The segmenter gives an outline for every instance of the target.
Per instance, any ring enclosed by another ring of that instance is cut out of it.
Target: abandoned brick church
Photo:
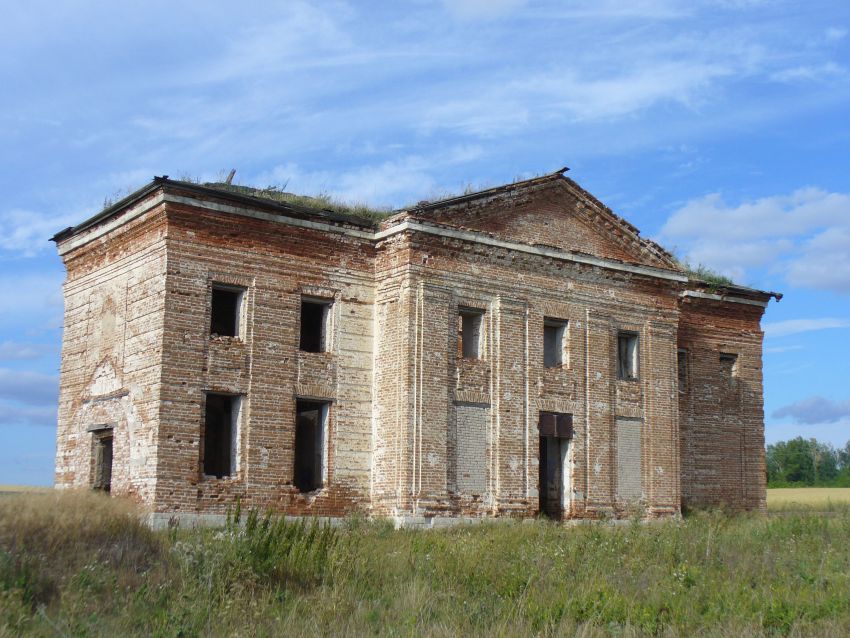
[[[323,208],[311,199],[226,184],[194,184],[161,177],[92,218],[53,237],[67,269],[55,485],[104,489],[146,503],[158,519],[215,519],[235,503],[299,515],[341,516],[354,512],[391,517],[401,524],[431,524],[493,516],[573,518],[620,517],[639,510],[651,518],[678,514],[683,506],[720,506],[758,510],[765,508],[761,317],[773,293],[697,280],[661,249],[561,172],[415,206],[380,217]]]

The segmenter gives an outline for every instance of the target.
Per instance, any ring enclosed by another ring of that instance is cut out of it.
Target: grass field
[[[850,507],[850,488],[779,488],[767,490],[767,502],[769,511],[807,510],[822,511],[832,511]]]
[[[32,493],[43,493],[52,491],[52,487],[31,486],[23,485],[6,485],[0,484],[0,495],[5,493],[9,494]]]
[[[538,635],[621,636],[848,636],[850,626],[850,509],[839,510],[830,516],[792,512],[780,517],[748,516],[729,517],[717,512],[693,514],[680,521],[563,526],[543,521],[524,523],[509,521],[435,531],[396,531],[387,523],[353,519],[337,530],[251,516],[248,522],[221,530],[154,532],[140,524],[131,505],[91,493],[13,495],[0,500],[0,636],[84,636],[146,635],[161,636],[279,635],[508,636]]]

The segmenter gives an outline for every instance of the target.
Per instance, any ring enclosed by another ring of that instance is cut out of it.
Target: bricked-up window
[[[212,289],[210,333],[212,335],[235,337],[239,337],[242,300],[244,295],[244,289],[228,286],[214,284]]]
[[[544,347],[544,366],[547,368],[553,368],[562,366],[566,361],[566,336],[567,321],[552,319],[544,319],[544,331],[543,335]]]
[[[738,355],[733,353],[720,353],[719,358],[723,378],[727,381],[730,386],[733,385],[738,374]]]
[[[324,352],[330,350],[329,329],[332,304],[331,300],[308,298],[304,297],[301,302],[300,327],[300,350],[307,352]]]
[[[639,344],[639,339],[637,334],[632,332],[618,332],[617,348],[618,378],[626,380],[635,380],[638,378]]]
[[[302,493],[314,491],[322,488],[324,480],[325,450],[325,437],[328,408],[328,403],[303,400],[296,400],[296,421],[294,467],[294,483],[297,489]]]
[[[235,475],[236,471],[238,424],[241,398],[237,396],[221,394],[207,393],[203,437],[203,474],[210,476],[214,476],[218,478]]]
[[[681,395],[687,392],[688,376],[688,353],[686,349],[677,349],[677,362],[678,384],[678,391]]]
[[[483,331],[482,329],[484,312],[480,310],[465,308],[460,308],[458,314],[458,337],[459,335],[458,348],[459,353],[463,358],[476,359],[481,359]]]

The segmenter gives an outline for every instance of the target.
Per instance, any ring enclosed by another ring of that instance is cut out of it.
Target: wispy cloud
[[[36,359],[40,357],[49,350],[49,347],[42,344],[26,343],[25,342],[7,341],[0,342],[0,360],[27,360]]]
[[[5,211],[0,211],[0,225],[3,229],[0,239],[0,251],[4,251],[30,257],[53,248],[55,246],[48,240],[58,231],[80,221],[80,214],[76,212],[72,214],[67,213],[51,215],[30,210],[13,209]]]
[[[503,17],[515,11],[526,4],[527,0],[444,0],[444,5],[452,15],[465,20],[489,20]]]
[[[33,372],[0,368],[0,399],[10,400],[29,405],[44,406],[55,405],[58,395],[58,376]]]
[[[769,337],[777,337],[808,332],[830,329],[850,328],[850,320],[839,318],[815,318],[811,319],[800,319],[786,320],[778,322],[766,323],[764,326],[765,335]]]
[[[787,345],[789,346],[784,346],[764,347],[764,354],[777,354],[791,351],[795,351],[802,350],[804,346],[798,345]]]
[[[48,427],[55,427],[57,420],[57,411],[56,406],[41,406],[21,405],[5,401],[0,401],[0,427],[12,425],[18,425]]]
[[[251,177],[250,181],[260,184],[285,184],[288,190],[306,194],[326,193],[348,201],[369,203],[391,207],[398,207],[433,194],[441,185],[434,176],[435,166],[443,167],[464,164],[479,158],[484,151],[477,144],[440,149],[432,156],[410,155],[402,156],[397,160],[386,161],[374,164],[366,164],[350,170],[336,171],[321,170],[311,171],[293,163],[277,166],[270,170]]]
[[[850,399],[843,401],[833,401],[820,396],[813,396],[775,410],[771,415],[775,418],[782,418],[791,417],[796,423],[807,424],[833,423],[850,416]]]

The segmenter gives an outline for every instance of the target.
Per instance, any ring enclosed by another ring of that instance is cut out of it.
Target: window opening
[[[301,301],[300,346],[300,350],[308,352],[324,352],[329,350],[328,327],[332,302],[325,300],[305,299]]]
[[[725,378],[730,386],[733,385],[738,374],[738,355],[733,353],[720,353],[719,358],[721,368],[724,380]]]
[[[637,333],[621,332],[618,335],[618,375],[620,379],[629,380],[636,380],[638,377],[638,337]]]
[[[688,352],[684,349],[677,349],[677,363],[678,385],[678,389],[679,393],[683,394],[687,392],[688,372]]]
[[[206,397],[206,409],[205,414],[203,471],[205,475],[221,478],[234,475],[236,471],[236,456],[237,428],[240,398],[236,396],[210,393]]]
[[[477,310],[460,308],[458,315],[458,332],[459,336],[458,345],[459,354],[464,358],[475,359],[481,358],[481,351],[483,316],[483,311]]]
[[[559,367],[565,363],[565,339],[567,322],[551,319],[544,319],[544,367],[549,368]]]
[[[210,334],[221,336],[238,337],[243,293],[241,289],[219,286],[214,286],[212,290]]]
[[[314,491],[323,487],[325,456],[325,435],[328,407],[328,403],[302,400],[296,400],[296,419],[294,469],[294,483],[297,489],[302,493]]]

